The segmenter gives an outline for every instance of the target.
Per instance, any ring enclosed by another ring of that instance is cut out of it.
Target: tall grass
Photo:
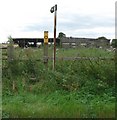
[[[92,96],[80,94],[76,92],[77,93],[64,93],[60,91],[56,91],[52,93],[47,95],[43,94],[33,94],[29,93],[17,95],[10,97],[6,97],[4,98],[3,107],[3,117],[18,118],[37,118],[35,117],[40,118],[113,118],[115,117],[115,113],[114,109],[115,109],[114,99],[113,97],[105,96],[104,95],[100,98],[99,96]],[[109,100],[110,98],[110,102]]]
[[[33,50],[29,50],[25,56],[29,60],[21,61],[15,61],[8,63],[4,62],[2,70],[3,70],[3,77],[2,75],[3,83],[3,117],[52,117],[50,118],[57,117],[69,117],[71,118],[76,117],[80,118],[83,117],[87,118],[94,117],[98,118],[101,117],[115,117],[115,66],[114,61],[110,60],[103,61],[99,59],[94,61],[88,60],[60,61],[56,62],[56,69],[54,72],[52,69],[52,63],[53,62],[49,61],[47,69],[44,65],[42,61],[36,61],[33,58],[34,54],[32,54]],[[109,53],[105,51],[101,52],[95,49],[89,50],[82,49],[84,50],[79,49],[77,52],[81,50],[83,52],[78,52],[82,55],[79,56],[90,56],[88,55],[94,56],[94,53],[96,54],[95,56],[107,56],[112,57],[114,53]],[[68,53],[73,54],[76,49],[70,51],[66,51],[61,49],[60,52],[65,51],[66,57]],[[12,82],[15,81],[16,85],[16,90],[15,93],[12,89]],[[57,56],[62,56],[61,54]]]

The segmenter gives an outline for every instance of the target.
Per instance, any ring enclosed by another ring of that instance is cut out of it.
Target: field
[[[56,70],[53,71],[52,66],[52,60],[49,60],[48,67],[43,64],[43,47],[40,48],[29,48],[25,49],[15,48],[14,56],[16,60],[11,62],[3,61],[2,64],[2,86],[3,90],[2,99],[3,99],[2,106],[3,110],[2,117],[5,118],[115,118],[115,61],[110,59],[102,60],[98,58],[102,57],[107,58],[114,58],[114,51],[108,51],[103,49],[91,48],[76,48],[64,49],[58,47],[56,56],[59,58],[68,57],[95,57],[99,59],[94,60],[86,59],[88,60],[56,60]],[[53,53],[51,47],[49,47],[48,54],[51,58]]]

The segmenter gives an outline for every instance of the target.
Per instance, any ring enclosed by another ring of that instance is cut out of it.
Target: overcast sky
[[[50,13],[50,8],[56,4],[57,4],[58,8],[57,13],[57,37],[60,31],[66,34],[66,36],[71,37],[69,36],[76,37],[87,37],[96,38],[102,36],[104,36],[110,39],[116,38],[115,37],[115,1],[117,0],[0,0],[0,42],[2,42],[7,41],[8,36],[10,35],[14,38],[24,38],[26,37],[31,38],[35,37],[36,38],[43,38],[44,31],[49,31],[49,37],[53,37],[54,19],[54,14]]]

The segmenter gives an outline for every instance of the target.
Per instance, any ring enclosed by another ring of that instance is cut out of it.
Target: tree
[[[66,35],[62,32],[60,32],[58,36],[58,38],[66,37]]]
[[[60,32],[58,36],[58,37],[60,40],[60,45],[62,48],[62,38],[67,36],[62,32]]]
[[[111,42],[112,47],[117,48],[117,39],[112,39],[112,44]]]
[[[96,38],[99,40],[107,40],[107,38],[103,36],[101,37]]]
[[[9,43],[13,43],[13,40],[11,36],[8,36],[8,41],[7,42]]]

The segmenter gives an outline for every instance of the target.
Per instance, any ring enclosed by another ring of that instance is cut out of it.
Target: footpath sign
[[[44,63],[47,67],[48,65],[48,31],[44,31]]]
[[[48,31],[44,31],[44,43],[47,44],[48,44]]]

